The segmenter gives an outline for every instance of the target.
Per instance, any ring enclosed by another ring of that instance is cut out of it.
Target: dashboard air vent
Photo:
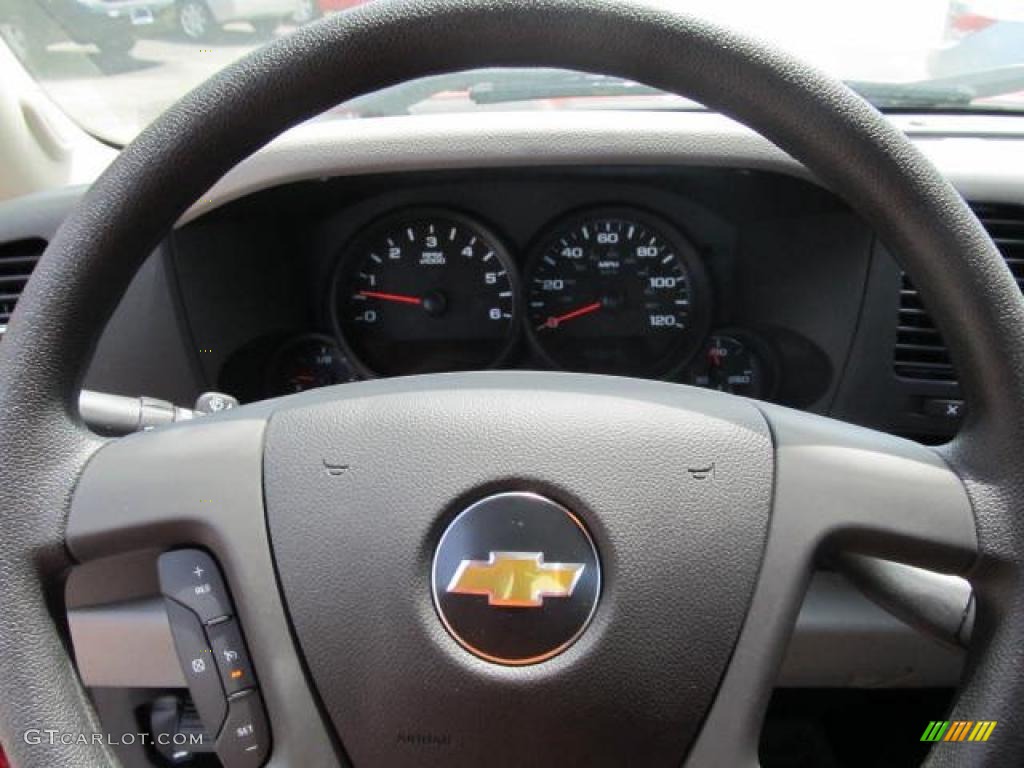
[[[46,247],[46,241],[38,238],[32,238],[0,244],[0,337],[6,329],[7,323],[35,265]]]
[[[902,275],[896,342],[894,352],[894,370],[897,375],[907,379],[946,382],[956,382],[955,373],[945,343],[924,308],[917,291],[907,276]],[[1019,286],[1024,287],[1024,208],[1002,205],[975,206],[975,212],[1005,259]]]

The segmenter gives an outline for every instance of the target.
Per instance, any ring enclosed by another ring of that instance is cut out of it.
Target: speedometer
[[[612,209],[585,212],[557,225],[534,252],[527,277],[527,313],[531,335],[542,355],[554,366],[571,370],[632,375],[664,376],[685,363],[693,353],[707,329],[710,315],[708,290],[703,268],[692,246],[668,224],[640,211]]]
[[[344,346],[369,374],[391,375],[479,369],[493,366],[506,354],[514,338],[516,318],[516,283],[513,265],[498,239],[475,220],[449,211],[412,211],[387,218],[356,239],[341,257],[334,283],[332,307],[336,329]]]

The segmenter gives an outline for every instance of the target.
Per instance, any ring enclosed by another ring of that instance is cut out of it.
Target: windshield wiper
[[[541,70],[545,75],[539,80],[535,74],[529,77],[497,78],[479,82],[469,89],[469,96],[475,104],[492,104],[560,98],[613,97],[630,96],[663,96],[666,92],[649,86],[615,77],[557,70]]]
[[[887,83],[856,81],[848,81],[846,84],[879,109],[948,108],[965,108],[979,99],[990,98],[1024,90],[1024,64],[969,73],[952,77],[938,78],[906,83]]]
[[[531,69],[496,69],[476,70],[433,76],[391,87],[347,102],[345,108],[366,117],[408,114],[415,106],[442,92],[465,92],[472,104],[489,105],[560,98],[651,96],[665,96],[664,91],[613,76],[595,75],[556,69],[535,68]]]
[[[588,74],[566,70],[535,68],[531,69],[497,69],[475,70],[433,76],[391,87],[345,103],[346,110],[365,117],[409,114],[416,106],[443,92],[462,92],[472,104],[483,106],[563,98],[581,98],[658,97],[667,95],[665,91],[612,76]],[[847,81],[848,85],[878,109],[964,109],[977,100],[1024,90],[1024,64],[956,76],[901,83],[861,81]],[[667,101],[664,108],[685,109],[690,107],[687,101]],[[658,102],[643,101],[643,109],[658,109]]]
[[[973,92],[966,88],[952,87],[936,87],[914,83],[884,83],[851,81],[846,83],[849,87],[878,109],[961,108],[969,106],[975,99]]]

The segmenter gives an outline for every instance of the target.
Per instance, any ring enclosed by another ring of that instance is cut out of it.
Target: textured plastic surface
[[[972,508],[962,483],[936,452],[919,444],[804,413],[762,404],[776,445],[776,478],[772,520],[757,588],[733,658],[703,730],[686,765],[739,768],[757,765],[757,743],[763,716],[817,557],[827,547],[843,548],[953,572],[963,572],[975,561],[977,545]]]
[[[340,387],[281,403],[268,428],[265,470],[267,512],[277,566],[300,646],[326,709],[355,765],[522,765],[550,763],[620,766],[642,755],[645,766],[679,765],[706,712],[739,630],[755,580],[768,521],[772,474],[772,444],[763,419],[752,403],[696,389],[607,377],[506,372],[387,380]],[[526,667],[502,667],[471,656],[445,630],[433,606],[430,577],[433,552],[448,520],[471,502],[501,491],[533,491],[563,503],[589,528],[603,563],[602,596],[590,625],[573,645],[549,661]],[[621,727],[621,703],[629,701],[630,727]],[[334,475],[324,466],[348,467]]]
[[[294,728],[310,728],[282,707],[282,696],[303,696],[302,682],[279,676],[293,652],[276,624],[247,617],[272,573],[245,560],[263,545],[251,540],[252,489],[264,418],[275,407],[267,442],[265,487],[278,566],[302,650],[329,714],[355,758],[377,764],[449,764],[481,758],[510,727],[531,728],[539,738],[503,752],[511,763],[543,758],[552,745],[579,760],[614,763],[640,753],[653,763],[678,761],[722,670],[757,575],[753,604],[691,760],[694,765],[753,765],[760,720],[818,552],[832,545],[958,572],[972,561],[976,544],[970,506],[959,481],[934,451],[916,444],[803,413],[764,406],[776,448],[775,503],[763,565],[756,573],[772,483],[770,438],[760,414],[749,401],[674,385],[559,374],[492,373],[390,380],[333,388],[125,439],[100,451],[83,474],[70,523],[69,545],[86,559],[185,539],[204,544],[221,560],[252,640],[255,663],[270,652],[268,707],[283,738],[274,758],[285,762],[297,747]],[[606,590],[592,626],[566,654],[532,668],[501,668],[471,657],[444,631],[431,603],[428,565],[445,520],[467,501],[502,488],[538,489],[580,512],[605,556]],[[668,730],[623,731],[588,714],[608,689],[626,697],[635,713],[650,705]],[[529,720],[536,693],[569,706],[552,734]],[[443,705],[423,707],[426,690],[447,690]],[[182,484],[162,475],[169,456],[176,459]],[[521,722],[508,725],[509,711],[520,712]],[[665,656],[651,638],[668,642]]]

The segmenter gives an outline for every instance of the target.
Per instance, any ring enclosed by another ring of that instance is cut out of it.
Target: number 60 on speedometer
[[[707,331],[710,318],[710,299],[705,271],[693,247],[670,225],[644,212],[621,209],[596,209],[572,216],[551,228],[531,255],[526,282],[528,329],[538,351],[552,366],[569,370],[645,376],[667,376],[682,366],[691,358]]]

